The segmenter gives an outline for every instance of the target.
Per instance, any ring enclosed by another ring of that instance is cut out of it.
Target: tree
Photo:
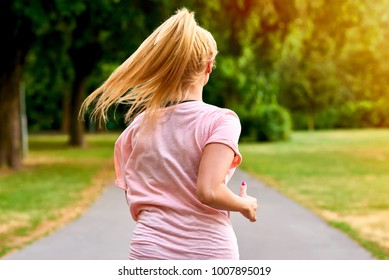
[[[304,111],[307,117],[307,127],[310,131],[315,129],[315,116],[330,104],[333,104],[339,96],[341,87],[337,78],[336,78],[334,66],[331,61],[307,59],[303,61],[297,61],[291,57],[289,61],[284,61],[280,71],[281,71],[280,87],[280,103],[293,111]]]
[[[35,36],[33,28],[36,27],[37,22],[27,16],[20,7],[13,0],[3,0],[0,5],[0,26],[3,50],[0,54],[0,117],[2,121],[0,128],[0,167],[5,165],[17,170],[21,165],[21,153],[20,149],[21,143],[20,136],[19,103],[19,92],[27,54],[33,43]]]
[[[350,29],[356,24],[355,16],[359,16],[355,10],[359,3],[349,0],[340,2],[335,0],[325,2],[315,1],[307,1],[299,6],[299,15],[291,26],[277,65],[277,71],[281,74],[279,99],[282,104],[294,112],[303,112],[307,117],[307,128],[311,130],[315,129],[315,119],[318,114],[330,106],[344,101],[348,91],[342,79],[343,72],[340,66],[341,58],[347,44],[347,35]]]
[[[349,119],[349,122],[339,122],[341,126],[368,127],[389,127],[389,119],[387,113],[389,110],[389,89],[388,85],[389,75],[389,68],[387,62],[389,55],[387,44],[389,37],[389,12],[387,8],[389,4],[389,0],[378,0],[372,1],[353,3],[350,14],[354,16],[355,23],[349,31],[347,40],[342,55],[342,63],[338,66],[346,73],[342,77],[344,82],[352,91],[352,97],[339,109],[342,112],[341,119]]]
[[[37,38],[44,37],[57,32],[62,35],[58,37],[60,43],[66,44],[66,36],[72,34],[73,30],[77,30],[72,35],[83,37],[82,30],[77,29],[77,23],[82,23],[87,18],[83,15],[88,7],[95,12],[96,22],[103,24],[103,20],[115,19],[113,10],[109,15],[113,18],[108,19],[104,16],[104,8],[108,9],[118,2],[109,0],[93,1],[87,1],[75,0],[70,3],[61,1],[17,0],[5,0],[0,3],[1,33],[3,50],[0,55],[0,116],[4,122],[0,129],[0,166],[6,165],[15,169],[21,166],[19,106],[19,91],[25,68],[26,59],[33,45],[37,42]],[[80,59],[91,62],[98,56],[98,44],[103,42],[98,40],[104,37],[104,32],[99,32],[97,36],[92,33],[94,29],[89,29],[89,41],[77,42],[71,47],[70,56],[73,60],[73,65],[76,69],[73,86],[72,111],[75,116],[80,98],[79,94],[84,84],[84,80],[94,65],[89,64],[84,65]],[[73,19],[79,15],[79,22]],[[131,3],[122,4],[131,7]],[[80,131],[76,125],[76,134]],[[101,9],[94,10],[93,6]],[[132,13],[126,15],[132,17]],[[86,54],[85,60],[82,54]]]
[[[83,1],[81,10],[72,19],[74,26],[67,38],[69,43],[69,47],[67,53],[71,62],[71,67],[73,74],[73,78],[69,98],[69,106],[64,106],[69,108],[68,114],[69,124],[69,144],[73,146],[82,146],[85,144],[84,137],[84,122],[79,120],[79,111],[87,89],[88,79],[93,72],[106,61],[113,61],[122,62],[140,43],[150,30],[146,26],[146,17],[148,17],[148,24],[161,21],[156,13],[164,6],[156,5],[150,6],[153,1],[125,1],[100,0],[96,1]],[[149,15],[151,6],[153,8],[154,16]]]
[[[70,102],[64,102],[69,99],[70,86],[73,79],[73,74],[68,56],[66,55],[68,47],[67,40],[64,39],[64,32],[59,30],[53,30],[44,35],[37,38],[27,58],[25,75],[24,76],[24,82],[26,86],[26,97],[28,121],[29,125],[28,128],[30,132],[48,131],[52,130],[56,131],[60,130],[65,133],[68,133],[68,129],[63,129],[63,123],[68,122],[67,108],[61,109]]]

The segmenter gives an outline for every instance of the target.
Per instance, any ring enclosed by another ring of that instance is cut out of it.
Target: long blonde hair
[[[152,125],[157,118],[158,109],[165,107],[170,102],[179,102],[185,99],[189,88],[197,78],[203,74],[209,62],[213,60],[217,53],[217,45],[212,35],[196,23],[193,13],[183,7],[158,27],[127,60],[118,67],[102,85],[91,93],[83,103],[79,114],[83,114],[90,105],[94,105],[91,114],[91,118],[98,118],[106,123],[108,108],[113,105],[124,104],[130,105],[125,117],[126,122],[130,122],[134,117],[144,111],[146,119],[151,120]]]

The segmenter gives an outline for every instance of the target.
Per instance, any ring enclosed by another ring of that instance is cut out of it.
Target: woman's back
[[[236,166],[240,161],[240,155],[237,148],[237,143],[240,132],[239,118],[231,111],[206,104],[200,101],[193,101],[180,104],[164,109],[152,131],[141,134],[139,130],[142,123],[142,115],[135,120],[123,133],[117,141],[115,155],[116,168],[122,170],[121,177],[119,175],[118,185],[127,190],[127,196],[133,218],[138,222],[131,244],[130,258],[171,259],[238,259],[238,253],[235,235],[229,220],[229,212],[215,209],[200,202],[196,194],[196,184],[199,165],[204,147],[210,143],[221,143],[231,147],[237,155],[236,159],[226,177],[226,182],[230,178]]]

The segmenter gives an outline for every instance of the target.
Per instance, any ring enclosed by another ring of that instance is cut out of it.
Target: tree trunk
[[[309,112],[307,116],[307,126],[308,130],[313,131],[315,130],[315,114],[313,112]]]
[[[72,146],[76,146],[81,147],[85,146],[84,132],[85,130],[85,124],[83,120],[79,120],[79,112],[82,104],[85,91],[85,86],[86,80],[96,66],[101,56],[101,46],[97,43],[91,43],[79,48],[72,48],[68,51],[71,58],[74,69],[75,75],[70,96],[70,113],[69,117],[70,123],[69,136],[69,144]],[[82,31],[82,24],[78,26]],[[83,36],[81,30],[79,36]]]
[[[68,90],[64,90],[63,93],[63,108],[62,117],[61,132],[65,134],[69,134],[70,128],[70,99]]]
[[[73,85],[70,97],[69,124],[70,122],[69,133],[69,143],[71,146],[84,147],[85,145],[84,133],[85,127],[84,121],[78,119],[79,113],[83,99],[83,95],[85,87],[85,77],[78,77],[76,76]]]
[[[10,73],[6,74],[2,72],[0,84],[0,119],[2,123],[0,126],[0,167],[5,165],[13,169],[17,169],[21,167],[21,153],[20,122],[19,93],[23,67],[22,65],[15,63],[14,67]],[[19,60],[16,58],[15,62]]]
[[[20,87],[25,63],[25,59],[34,39],[34,35],[31,30],[31,22],[27,19],[21,19],[20,16],[13,12],[13,0],[2,0],[0,3],[0,30],[2,42],[2,50],[0,54],[0,118],[1,122],[0,127],[0,167],[5,165],[14,169],[21,168],[21,146],[20,123],[20,108],[19,103],[20,95]]]

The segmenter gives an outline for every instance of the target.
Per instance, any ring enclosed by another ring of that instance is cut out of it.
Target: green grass
[[[335,226],[342,225],[338,227],[367,248],[377,257],[383,259],[389,259],[389,233],[383,234],[389,231],[389,130],[342,130],[338,131],[298,132],[293,134],[292,140],[284,142],[257,144],[253,143],[246,143],[239,145],[244,159],[241,167],[256,176],[266,183],[272,186],[316,212]]]
[[[113,145],[117,135],[87,135],[88,146],[83,149],[67,147],[66,142],[66,136],[60,135],[30,135],[29,144],[30,151],[22,169],[16,172],[2,169],[0,175],[0,256],[40,237],[69,219],[79,214],[98,193],[103,185],[113,180],[112,163]]]

